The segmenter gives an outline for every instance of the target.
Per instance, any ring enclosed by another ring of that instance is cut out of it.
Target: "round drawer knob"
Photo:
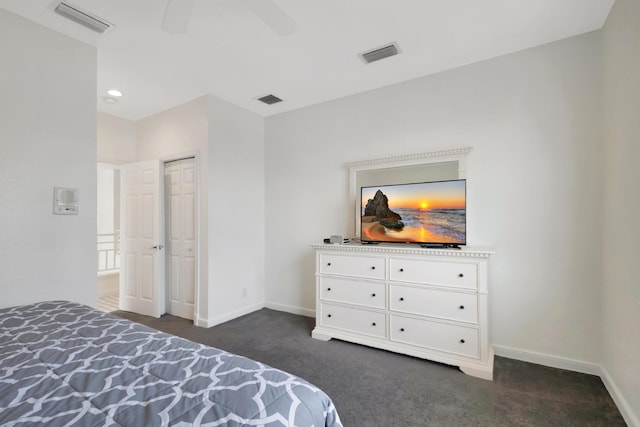
[[[373,292],[372,297],[375,297],[377,295],[374,293]]]
[[[400,301],[404,301],[404,298],[402,297],[399,298]]]
[[[372,266],[371,269],[374,270],[375,270],[375,266]]]
[[[372,326],[376,326],[376,323],[374,322],[373,321]]]
[[[461,273],[457,276],[461,278],[465,276],[463,275],[465,274]]]
[[[333,316],[330,314],[329,314],[326,316],[330,318]]]
[[[465,342],[465,340],[464,339],[460,339],[460,343],[464,344]]]
[[[400,328],[400,331],[403,332],[406,330],[404,328]]]
[[[327,266],[331,266],[331,263],[329,262],[328,261]]]
[[[463,310],[465,308],[464,305],[460,305],[459,308],[459,309]]]
[[[405,270],[402,268],[401,267],[399,271],[402,272]]]

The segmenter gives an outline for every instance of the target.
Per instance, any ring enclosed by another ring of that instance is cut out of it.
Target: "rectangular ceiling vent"
[[[271,94],[264,96],[256,99],[268,105],[271,105],[280,102],[282,102],[282,99],[281,99],[276,96],[272,94]]]
[[[103,19],[95,16],[77,7],[65,2],[61,2],[55,7],[54,12],[57,14],[100,34],[103,34],[113,26]]]
[[[393,42],[392,44],[379,48],[360,54],[360,55],[366,63],[370,63],[389,57],[397,55],[399,52],[397,45]]]

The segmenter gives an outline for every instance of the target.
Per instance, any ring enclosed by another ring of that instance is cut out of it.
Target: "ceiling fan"
[[[278,35],[283,36],[293,33],[296,27],[295,21],[290,17],[272,0],[238,0],[252,11],[268,26]],[[167,0],[167,4],[164,15],[161,27],[164,31],[174,34],[182,34],[186,33],[191,15],[191,13],[195,0]]]

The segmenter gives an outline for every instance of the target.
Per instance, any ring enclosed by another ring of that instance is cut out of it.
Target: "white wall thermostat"
[[[58,215],[77,215],[79,212],[79,189],[75,188],[70,188],[54,187],[53,208],[53,214]]]

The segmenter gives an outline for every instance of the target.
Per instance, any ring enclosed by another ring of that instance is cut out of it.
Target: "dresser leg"
[[[475,377],[491,381],[493,381],[493,374],[492,370],[487,370],[468,367],[462,366],[460,366],[459,369],[466,374]]]
[[[312,332],[312,336],[315,340],[316,339],[323,341],[329,341],[332,337],[316,330],[315,328]]]

